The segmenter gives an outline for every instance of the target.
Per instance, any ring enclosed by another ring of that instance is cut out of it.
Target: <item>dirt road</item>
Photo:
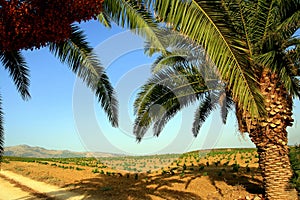
[[[62,200],[78,200],[85,199],[85,195],[77,194],[66,190],[66,189],[51,185],[41,182],[33,180],[23,176],[13,173],[13,172],[1,170],[0,173],[0,200],[27,200],[44,199],[51,200],[49,199]]]
[[[25,200],[34,199],[34,196],[28,192],[26,192],[21,189],[17,187],[13,184],[11,183],[7,180],[2,177],[0,177],[0,189],[1,187],[0,194],[0,200],[18,200],[16,199]]]

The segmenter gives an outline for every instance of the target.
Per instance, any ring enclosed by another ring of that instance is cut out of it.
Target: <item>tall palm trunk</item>
[[[251,139],[257,147],[259,156],[259,165],[262,172],[265,194],[265,198],[268,199],[277,200],[290,199],[290,192],[289,182],[292,176],[292,172],[288,155],[289,150],[287,144],[287,126],[291,126],[293,121],[292,116],[292,99],[286,90],[278,80],[275,74],[273,74],[268,70],[264,70],[260,80],[261,91],[265,98],[265,106],[268,113],[267,117],[256,121],[247,118],[247,112],[237,111],[238,116],[244,116],[239,118],[244,120],[239,120],[239,126],[242,132],[248,132]]]

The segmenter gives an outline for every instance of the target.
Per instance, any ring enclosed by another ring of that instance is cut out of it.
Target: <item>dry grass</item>
[[[201,156],[196,153],[186,154],[166,165],[161,169],[153,170],[149,173],[137,173],[129,172],[119,169],[113,169],[109,166],[105,168],[101,168],[97,166],[97,172],[103,170],[103,174],[92,172],[96,167],[77,165],[71,162],[64,164],[67,168],[58,167],[58,163],[51,161],[47,161],[48,164],[37,162],[30,162],[10,161],[1,165],[3,169],[12,171],[34,179],[62,187],[68,188],[68,190],[87,194],[90,199],[106,199],[127,200],[143,199],[147,200],[166,199],[226,199],[230,200],[235,199],[244,199],[246,196],[253,197],[262,193],[262,178],[257,168],[258,167],[256,154],[247,152],[223,153],[212,153]],[[146,166],[153,164],[148,157],[140,162],[146,162]],[[83,170],[75,170],[78,167]],[[121,162],[118,159],[116,163]],[[128,162],[124,159],[123,162]],[[119,158],[123,159],[129,158]]]

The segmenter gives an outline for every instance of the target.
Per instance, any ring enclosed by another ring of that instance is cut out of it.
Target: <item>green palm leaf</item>
[[[198,107],[195,112],[193,125],[192,130],[192,132],[195,137],[197,136],[199,132],[201,127],[205,121],[211,113],[216,107],[215,101],[214,103],[213,103],[210,96],[208,94],[200,103]]]
[[[207,57],[203,48],[178,34],[173,34],[161,39],[169,51],[165,54],[161,54],[155,61],[152,66],[152,70],[154,74],[153,78],[149,80],[147,84],[143,86],[135,103],[137,118],[135,125],[134,133],[136,133],[138,139],[140,140],[152,123],[153,125],[154,135],[158,136],[168,121],[174,117],[180,110],[196,101],[205,101],[204,98],[212,98],[213,103],[211,109],[207,109],[207,115],[209,115],[210,111],[218,107],[214,104],[221,104],[221,94],[224,89],[224,84],[219,79],[219,75],[215,73],[215,67]],[[200,121],[196,114],[194,125],[198,124],[197,133],[195,128],[193,134],[196,136],[200,128],[200,124],[205,121]],[[221,109],[222,116],[225,122],[228,110],[224,102],[224,108]]]
[[[164,53],[166,52],[165,48],[158,37],[159,32],[159,28],[158,24],[154,20],[152,14],[146,9],[142,1],[128,0],[106,0],[103,4],[103,11],[109,18],[120,26],[128,28],[135,33],[145,38],[150,42],[152,46],[158,49]]]
[[[186,65],[187,59],[187,57],[180,52],[179,53],[175,52],[176,53],[172,52],[171,54],[161,55],[157,57],[157,58],[152,65],[152,73],[156,73],[163,69],[167,67],[169,67],[173,65],[178,65],[179,63],[183,65]]]
[[[212,89],[208,89],[203,78],[196,67],[184,67],[179,65],[172,68],[166,68],[160,71],[141,88],[141,91],[138,95],[134,105],[135,109],[135,113],[137,116],[135,123],[134,132],[138,140],[140,140],[146,132],[152,123],[154,123],[154,135],[158,136],[167,122],[179,112],[183,108],[202,98]]]
[[[224,124],[226,124],[228,114],[231,109],[232,111],[232,109],[234,105],[234,103],[230,95],[229,96],[229,92],[224,91],[220,91],[219,96],[219,104],[221,112],[221,117]]]
[[[248,110],[253,116],[251,117],[263,115],[265,112],[264,108],[261,102],[263,102],[263,98],[258,89],[258,84],[250,64],[250,59],[247,43],[247,37],[244,30],[239,30],[242,26],[236,28],[231,24],[236,24],[236,20],[232,23],[231,11],[230,13],[222,1],[208,1],[192,0],[190,1],[170,0],[164,1],[156,1],[153,5],[156,11],[163,21],[171,22],[172,26],[196,42],[203,46],[210,58],[218,68],[221,75],[222,79],[228,83],[228,87],[232,92],[232,97],[244,110]],[[233,1],[229,8],[236,10],[239,10],[242,5],[237,2]],[[246,13],[240,13],[241,16]]]
[[[111,28],[111,21],[107,13],[105,12],[101,12],[97,17],[98,21],[106,27],[109,28]]]
[[[97,57],[93,52],[93,50],[88,44],[85,40],[85,37],[82,31],[76,26],[72,24],[72,34],[70,38],[66,41],[58,44],[56,43],[51,43],[49,46],[50,52],[51,52],[60,59],[62,63],[67,63],[73,72],[79,77],[96,93],[97,97],[108,117],[113,126],[118,126],[117,101],[115,97],[114,91],[108,80],[103,68],[100,63]]]
[[[2,63],[4,67],[8,71],[14,82],[16,86],[18,91],[23,99],[26,100],[30,98],[29,87],[30,83],[29,78],[29,70],[23,57],[20,51],[13,51],[9,52],[5,51],[4,52],[0,52],[0,58]]]

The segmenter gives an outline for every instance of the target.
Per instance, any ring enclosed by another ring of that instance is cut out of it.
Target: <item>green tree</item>
[[[287,137],[287,127],[293,124],[292,114],[293,98],[299,97],[300,87],[299,81],[300,69],[299,63],[300,39],[293,36],[300,25],[300,2],[295,0],[286,1],[280,0],[266,1],[260,0],[256,1],[228,0],[219,1],[183,0],[157,0],[148,2],[149,8],[153,8],[158,19],[203,47],[217,68],[224,86],[227,96],[234,101],[236,114],[240,132],[247,132],[257,148],[259,153],[266,199],[288,199],[289,181],[292,175],[288,154]],[[190,104],[191,97],[183,99],[181,93],[177,93],[177,89],[181,83],[175,78],[175,88],[170,87],[162,81],[175,74],[181,74],[183,69],[190,72],[191,68],[184,67],[179,68],[175,65],[172,69],[166,69],[159,72],[142,88],[135,105],[137,109],[137,118],[134,131],[139,140],[153,122],[154,124],[154,132],[158,134],[167,121],[181,108]],[[195,89],[192,81],[188,81],[194,91],[194,95],[204,106],[200,107],[199,117],[204,114],[206,109],[212,109],[203,103],[208,101],[207,105],[211,105],[209,101],[201,97],[206,90],[200,77],[196,87],[203,87],[203,91]],[[190,73],[194,78],[196,73]],[[162,107],[152,106],[156,104]]]

